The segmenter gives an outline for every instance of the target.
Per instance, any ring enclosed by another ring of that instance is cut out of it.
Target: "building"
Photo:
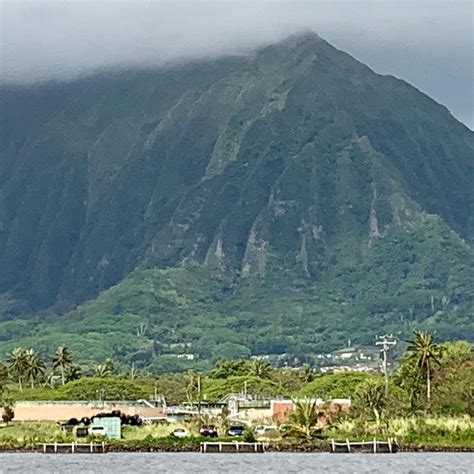
[[[228,400],[229,419],[238,420],[244,423],[267,422],[280,424],[288,421],[290,414],[295,408],[295,400],[289,399],[249,397],[232,395]],[[329,412],[344,411],[349,409],[351,405],[351,399],[335,399],[326,401],[321,399],[311,399],[310,402],[316,402],[316,405]]]
[[[131,416],[136,415],[145,418],[151,418],[164,416],[165,412],[165,408],[163,405],[145,400],[140,400],[136,401],[19,401],[14,404],[15,421],[66,421],[72,418],[80,419],[84,417],[91,418],[99,413],[104,412],[120,411],[123,414]]]

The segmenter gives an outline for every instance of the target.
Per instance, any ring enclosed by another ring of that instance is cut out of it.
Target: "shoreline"
[[[158,446],[143,445],[109,444],[108,443],[106,453],[180,453],[200,452],[199,442],[196,444],[156,445]],[[281,444],[275,443],[267,445],[265,452],[311,453],[327,453],[331,452],[331,445],[314,445],[310,443],[304,444]],[[398,452],[404,453],[429,452],[433,453],[464,452],[474,452],[474,447],[464,446],[450,446],[428,445],[406,444],[398,444]],[[0,444],[0,454],[11,453],[42,453],[41,442],[37,445],[12,446]]]

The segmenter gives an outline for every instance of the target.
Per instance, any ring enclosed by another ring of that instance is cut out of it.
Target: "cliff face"
[[[242,278],[277,278],[289,270],[311,285],[336,269],[364,264],[375,257],[377,248],[397,235],[421,227],[427,213],[437,215],[441,226],[448,225],[454,239],[452,259],[473,249],[458,238],[474,239],[474,134],[452,117],[446,109],[401,80],[379,75],[315,35],[297,36],[262,50],[250,58],[234,58],[184,65],[166,70],[102,74],[70,83],[48,84],[27,89],[8,87],[0,88],[1,122],[0,163],[0,291],[25,300],[33,310],[64,302],[82,302],[118,282],[138,266],[171,267],[195,261],[210,269]],[[378,263],[390,266],[386,256]]]

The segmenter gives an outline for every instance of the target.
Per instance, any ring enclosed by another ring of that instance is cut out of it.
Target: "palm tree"
[[[271,365],[262,358],[253,358],[248,369],[248,375],[261,378],[269,378],[271,374]]]
[[[62,384],[63,386],[65,383],[65,368],[73,363],[73,358],[71,352],[68,347],[64,346],[59,346],[57,350],[53,356],[52,361],[53,369],[60,369]]]
[[[30,380],[31,388],[34,388],[34,382],[44,376],[45,370],[45,364],[39,356],[33,349],[26,350],[26,358],[27,364],[25,372],[26,377]]]
[[[26,350],[20,348],[16,348],[12,350],[7,361],[9,365],[9,369],[11,373],[17,379],[21,392],[23,389],[23,380],[26,374],[27,369],[28,365],[28,359]]]
[[[94,366],[93,373],[95,377],[105,377],[111,375],[112,373],[109,366],[108,367],[105,363],[103,364],[98,364]]]
[[[294,410],[290,414],[290,422],[288,426],[294,431],[310,439],[317,428],[319,415],[317,407],[316,401],[306,400],[298,400],[294,402],[295,406]]]
[[[416,332],[415,330],[414,337],[411,341],[408,341],[409,345],[407,349],[408,355],[408,360],[412,361],[426,380],[427,400],[429,401],[431,397],[431,380],[432,366],[433,362],[439,365],[439,358],[441,354],[441,346],[435,343],[434,342],[434,335],[425,331]]]
[[[198,403],[198,411],[200,411],[200,407],[202,399],[202,379],[201,374],[195,372],[191,370],[189,370],[186,375],[186,380],[187,384],[186,387],[186,395],[189,403],[192,404],[196,402]]]
[[[65,367],[65,381],[67,382],[75,380],[80,379],[82,375],[82,371],[80,366],[72,364]]]
[[[94,367],[93,372],[94,372],[94,376],[99,377],[103,377],[108,376],[113,374],[114,368],[114,363],[112,359],[108,358],[102,364],[98,364]]]
[[[314,378],[314,369],[308,364],[303,364],[302,369],[300,373],[300,376],[303,381],[303,382],[307,383],[311,382]]]

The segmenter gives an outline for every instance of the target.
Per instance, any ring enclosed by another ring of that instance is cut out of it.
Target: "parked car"
[[[95,436],[106,436],[107,433],[105,427],[101,426],[93,426],[89,428],[89,431],[90,435]]]
[[[171,432],[171,435],[176,437],[179,438],[183,438],[189,435],[188,431],[182,428],[177,428]]]
[[[258,435],[262,436],[267,434],[272,431],[276,431],[277,429],[277,427],[276,426],[264,425],[258,425],[255,429],[255,433]]]
[[[228,436],[242,436],[245,430],[245,427],[241,425],[234,425],[230,426],[227,432]]]
[[[200,430],[200,434],[203,436],[212,437],[217,437],[218,435],[218,433],[216,427],[213,425],[203,425]]]
[[[89,428],[87,427],[77,427],[76,430],[76,437],[87,437],[89,434]]]

